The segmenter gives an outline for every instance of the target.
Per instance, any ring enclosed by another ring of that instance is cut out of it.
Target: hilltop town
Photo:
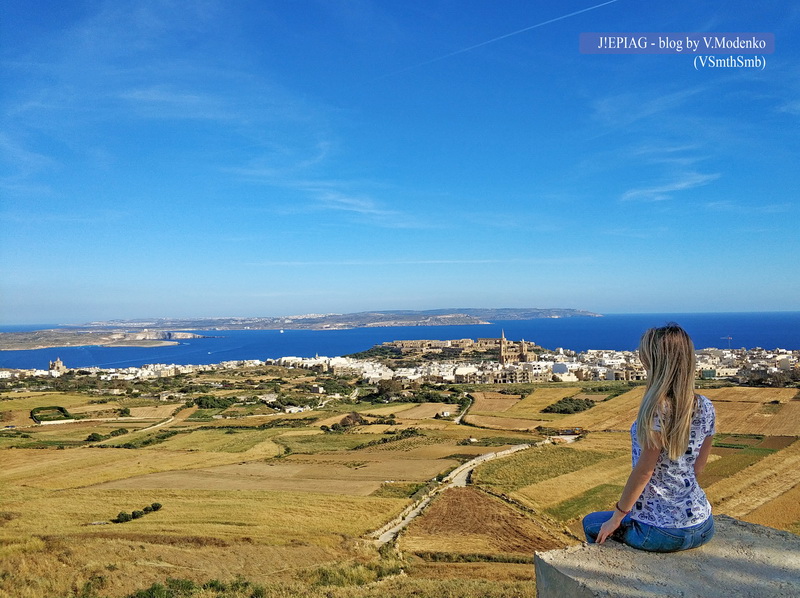
[[[578,352],[563,348],[548,350],[530,341],[511,341],[502,336],[498,338],[439,340],[403,340],[389,341],[361,353],[337,357],[316,356],[312,358],[285,356],[277,359],[228,361],[204,365],[149,364],[139,367],[111,368],[84,367],[71,370],[59,359],[50,363],[49,370],[0,370],[0,380],[19,379],[29,377],[58,377],[71,371],[97,377],[103,381],[118,380],[128,381],[153,379],[230,369],[271,365],[310,370],[337,376],[354,377],[368,384],[374,384],[382,380],[396,380],[403,383],[454,384],[519,384],[553,382],[608,381],[642,382],[647,377],[636,351],[624,351],[597,349]],[[800,382],[800,350],[732,349],[705,348],[696,351],[696,377],[701,380],[725,380],[733,383],[775,386],[787,386]]]

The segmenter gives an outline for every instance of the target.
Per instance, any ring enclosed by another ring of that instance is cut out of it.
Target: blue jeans
[[[708,542],[714,536],[714,526],[713,517],[709,516],[707,520],[699,524],[684,528],[662,528],[643,523],[625,516],[619,527],[610,537],[634,548],[655,552],[671,552],[695,548]],[[613,515],[613,511],[589,513],[583,520],[583,528],[588,543],[594,543],[602,525]]]

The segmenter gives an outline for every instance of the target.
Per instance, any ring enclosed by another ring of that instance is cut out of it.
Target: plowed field
[[[536,550],[547,550],[561,547],[574,543],[559,530],[551,529],[542,522],[515,510],[500,500],[474,488],[466,487],[449,489],[440,495],[426,510],[423,515],[415,520],[401,537],[400,548],[406,551],[425,551],[470,554],[493,554],[498,553],[531,555]]]
[[[475,392],[471,394],[474,398],[474,403],[470,409],[470,413],[481,414],[493,414],[502,413],[521,401],[518,395],[507,395],[499,393],[489,392]]]
[[[170,417],[177,407],[175,404],[169,404],[165,405],[161,405],[149,407],[135,407],[130,409],[131,416],[138,418],[158,418],[158,419]]]

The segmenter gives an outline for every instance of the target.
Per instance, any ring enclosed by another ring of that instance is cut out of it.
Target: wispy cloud
[[[179,91],[165,86],[160,85],[123,91],[117,96],[122,100],[129,103],[131,108],[144,116],[150,117],[176,119],[193,119],[223,121],[236,121],[242,118],[242,115],[231,109],[225,100],[212,94],[194,90]]]
[[[779,111],[791,114],[800,116],[800,100],[792,100],[788,101],[779,107]]]
[[[592,106],[595,119],[605,126],[613,128],[625,127],[637,122],[671,112],[686,105],[690,99],[707,91],[707,87],[701,85],[686,89],[682,89],[671,93],[630,93],[618,94],[597,99]]]
[[[727,200],[709,202],[705,204],[705,208],[712,211],[745,214],[778,214],[790,212],[796,207],[787,202],[781,203],[774,203],[747,205],[743,205],[739,203]]]
[[[694,172],[680,174],[670,181],[654,186],[631,189],[622,194],[621,201],[635,201],[650,202],[667,200],[671,198],[674,193],[687,190],[706,185],[717,179],[721,176],[719,173],[705,174]]]

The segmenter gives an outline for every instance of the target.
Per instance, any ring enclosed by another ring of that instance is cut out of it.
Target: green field
[[[548,445],[520,452],[501,460],[489,462],[479,467],[473,476],[473,482],[480,486],[488,486],[500,492],[507,493],[552,477],[578,470],[601,461],[608,456],[604,453],[588,450],[579,451],[569,447]]]

